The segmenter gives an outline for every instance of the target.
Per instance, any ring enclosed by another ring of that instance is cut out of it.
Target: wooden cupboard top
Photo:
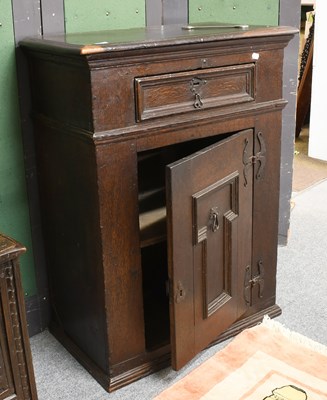
[[[172,45],[180,45],[197,44],[220,41],[223,42],[231,40],[272,37],[281,36],[291,36],[299,32],[295,28],[279,26],[275,27],[259,26],[250,26],[244,29],[240,28],[229,28],[231,27],[185,30],[181,25],[166,26],[128,29],[80,33],[53,35],[44,35],[41,39],[40,37],[28,38],[22,41],[20,45],[41,50],[46,51],[51,49],[51,53],[55,50],[60,53],[67,52],[75,54],[88,55],[107,52],[116,52],[141,49],[147,49],[160,48]]]
[[[81,129],[88,137],[92,136],[94,140],[106,140],[109,136],[118,140],[122,134],[126,139],[129,135],[148,136],[161,134],[158,129],[180,128],[192,125],[227,117],[233,119],[245,113],[258,113],[268,108],[275,110],[286,105],[282,98],[282,65],[283,49],[296,32],[296,28],[284,27],[215,28],[211,29],[185,30],[181,25],[49,36],[25,39],[21,45],[28,55],[31,75],[33,81],[34,117],[50,119],[55,123]]]

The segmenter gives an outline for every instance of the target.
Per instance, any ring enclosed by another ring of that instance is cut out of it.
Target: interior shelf
[[[139,217],[140,234],[141,244],[141,248],[155,244],[160,242],[166,239],[166,207],[161,207],[156,209],[141,213]]]

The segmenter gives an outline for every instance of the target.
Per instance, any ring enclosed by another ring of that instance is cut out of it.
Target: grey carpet
[[[288,246],[279,248],[277,286],[277,302],[283,310],[283,314],[278,319],[289,328],[327,345],[327,223],[327,182],[326,180],[300,193],[294,195],[293,199],[294,205],[291,215],[291,226]]]
[[[277,303],[283,308],[283,314],[277,319],[289,328],[327,345],[327,258],[326,254],[327,244],[327,180],[294,196],[294,206],[291,216],[291,227],[288,247],[279,247],[277,287]],[[151,400],[154,396],[189,372],[224,346],[226,343],[215,346],[203,352],[185,368],[178,373],[168,368],[110,394],[106,393],[102,388],[63,348],[47,331],[33,337],[31,342],[39,400]]]

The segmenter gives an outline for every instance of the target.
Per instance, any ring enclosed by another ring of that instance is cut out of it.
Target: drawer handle
[[[193,78],[190,83],[190,89],[193,94],[194,94],[194,102],[193,104],[195,109],[201,109],[203,106],[203,102],[201,96],[201,91],[202,87],[208,82],[206,80],[198,78]]]

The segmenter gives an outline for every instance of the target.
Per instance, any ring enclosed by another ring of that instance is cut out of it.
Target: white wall
[[[326,44],[327,32],[327,0],[316,0],[316,8],[314,43],[313,68],[312,89],[310,124],[309,147],[309,156],[315,158],[327,161],[327,101],[326,97],[327,91],[327,48]]]

